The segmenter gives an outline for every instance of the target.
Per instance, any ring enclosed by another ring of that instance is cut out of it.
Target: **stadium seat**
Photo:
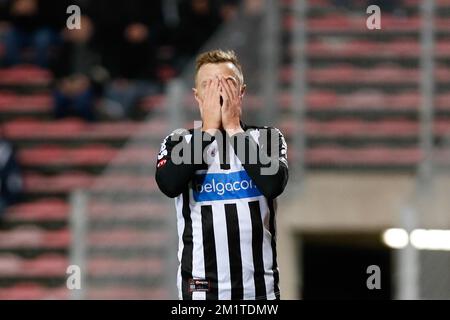
[[[16,94],[11,92],[0,92],[0,113],[13,112],[18,114],[25,113],[48,113],[51,109],[52,102],[50,96],[46,94],[39,94],[29,95],[25,96]]]
[[[122,276],[120,277],[135,276],[149,273],[150,272],[156,276],[160,276],[164,269],[164,261],[158,258],[109,258],[111,257],[103,258],[102,257],[90,260],[87,269],[90,276]]]
[[[47,278],[58,277],[63,277],[65,276],[68,263],[67,257],[62,255],[49,254],[45,254],[35,258],[27,259],[12,255],[0,255],[0,277],[4,278],[9,277],[27,278],[34,277],[43,277]]]
[[[306,161],[310,164],[318,165],[323,164],[358,165],[364,165],[368,166],[373,165],[403,165],[405,166],[417,164],[421,157],[419,149],[415,148],[395,149],[383,147],[376,147],[359,149],[352,149],[336,146],[327,146],[309,149],[306,154]]]
[[[0,300],[56,300],[67,299],[70,297],[70,293],[64,285],[64,287],[50,288],[34,283],[27,282],[29,283],[21,283],[14,285],[10,287],[0,288]]]
[[[308,27],[312,33],[323,33],[327,32],[342,33],[366,33],[370,31],[366,27],[366,16],[362,15],[357,17],[352,17],[333,13],[325,16],[310,18],[308,22]],[[420,25],[420,19],[416,17],[407,17],[401,18],[395,17],[385,14],[383,17],[383,23],[384,29],[390,32],[418,32]],[[285,22],[285,28],[292,28],[292,22]]]
[[[64,192],[66,193],[77,188],[85,188],[90,186],[93,180],[93,176],[83,172],[68,172],[63,174],[55,176],[48,176],[36,173],[29,173],[25,174],[24,179],[25,185],[25,189],[27,193],[41,193]]]
[[[48,85],[52,79],[52,75],[49,71],[35,66],[29,65],[21,65],[13,67],[6,69],[0,69],[0,85],[18,85],[22,86],[37,85]]]
[[[108,140],[123,140],[130,138],[134,135],[141,136],[148,136],[152,137],[155,135],[162,136],[167,133],[167,124],[163,121],[151,121],[148,123],[130,122],[132,121],[104,123],[98,123],[88,124],[79,119],[67,119],[56,121],[42,121],[31,119],[18,119],[8,122],[4,125],[5,135],[12,140],[44,140],[49,139],[63,141],[68,139],[81,141],[85,140],[89,141]]]
[[[330,42],[317,40],[308,45],[308,55],[312,58],[324,58],[333,59],[337,57],[344,58],[353,58],[357,57],[374,58],[392,58],[396,59],[400,58],[409,57],[417,58],[420,51],[420,45],[418,41],[413,41],[408,39],[400,40],[389,42],[380,42],[365,40],[355,40],[335,42]],[[448,47],[448,42],[441,42],[443,41],[437,43],[437,49],[441,57],[449,56],[449,52],[444,50]]]
[[[68,247],[70,240],[70,231],[67,229],[62,229],[55,231],[46,230],[35,227],[22,227],[10,230],[0,230],[0,248],[5,249],[42,248],[58,248],[63,249]]]
[[[89,235],[88,242],[91,247],[96,248],[105,248],[112,247],[116,248],[139,247],[143,246],[148,247],[150,246],[157,247],[169,239],[167,233],[163,232],[150,232],[147,230],[137,231],[134,229],[126,229],[122,228],[117,230],[112,230],[91,232]]]
[[[139,300],[154,299],[159,300],[164,299],[168,299],[170,296],[166,289],[162,288],[157,288],[153,287],[149,288],[139,288],[122,285],[120,286],[106,286],[99,288],[94,288],[90,289],[87,293],[87,299],[118,300],[116,299],[125,300],[137,299]]]
[[[114,218],[117,219],[140,219],[152,217],[162,217],[167,215],[169,209],[166,204],[161,204],[154,201],[145,201],[138,202],[134,201],[130,203],[118,203],[112,199],[110,202],[103,201],[101,202],[90,202],[89,209],[89,216],[93,219],[99,220],[103,218],[108,219]]]
[[[417,122],[404,120],[366,121],[355,119],[338,119],[340,120],[326,121],[320,121],[308,120],[306,124],[306,132],[309,137],[332,137],[336,138],[343,137],[354,137],[358,138],[379,137],[399,137],[416,136],[419,130]],[[295,121],[289,120],[280,125],[288,134],[293,135],[297,134],[298,127]]]
[[[66,220],[68,216],[68,205],[66,201],[58,199],[46,198],[48,199],[43,199],[32,202],[24,203],[17,204],[13,206],[8,208],[4,218],[7,221],[45,221]]]

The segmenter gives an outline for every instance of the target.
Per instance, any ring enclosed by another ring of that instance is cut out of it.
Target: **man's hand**
[[[231,136],[239,132],[244,132],[240,124],[242,100],[242,95],[237,80],[231,77],[226,78],[220,77],[220,88],[222,95],[223,99],[222,114],[222,123],[223,127],[227,134]]]
[[[222,119],[220,102],[219,79],[215,78],[214,80],[209,80],[207,85],[203,99],[200,104],[201,112],[202,110],[203,125],[202,130],[214,135],[216,131],[220,129],[222,124]]]

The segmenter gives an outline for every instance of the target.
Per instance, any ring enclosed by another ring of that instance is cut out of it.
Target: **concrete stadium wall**
[[[298,235],[303,232],[326,231],[380,231],[390,227],[400,227],[402,210],[410,206],[415,192],[415,177],[411,174],[383,173],[308,173],[305,178],[305,183],[302,190],[297,185],[290,184],[286,193],[280,198],[277,221],[280,276],[280,284],[282,291],[282,299],[296,299],[301,298],[299,295],[301,267],[298,263],[300,256]]]

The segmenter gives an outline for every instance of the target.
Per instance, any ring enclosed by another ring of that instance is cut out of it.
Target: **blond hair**
[[[198,72],[203,65],[211,63],[211,64],[226,63],[231,63],[238,69],[239,73],[239,79],[243,85],[243,73],[241,64],[240,64],[236,54],[233,50],[223,51],[225,50],[216,49],[218,50],[213,50],[202,53],[197,56],[196,61],[195,80],[197,77]]]

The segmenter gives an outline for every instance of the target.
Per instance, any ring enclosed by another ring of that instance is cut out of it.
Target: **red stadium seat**
[[[87,299],[118,300],[116,299],[125,300],[131,300],[129,299],[138,300],[149,299],[154,300],[169,299],[170,296],[168,290],[164,288],[153,287],[149,288],[139,288],[128,286],[120,285],[122,286],[105,286],[98,288],[90,288],[87,294]]]
[[[38,220],[42,221],[63,220],[67,218],[69,209],[68,205],[65,201],[58,199],[53,199],[44,199],[29,203],[23,203],[15,205],[9,208],[6,213],[4,218],[8,221],[31,221]]]
[[[133,259],[113,258],[94,258],[89,261],[87,268],[87,270],[90,276],[135,276],[144,274],[149,275],[149,273],[158,276],[162,274],[164,270],[164,261],[157,258],[137,258]]]
[[[19,113],[34,112],[45,113],[50,111],[52,103],[50,95],[44,94],[37,94],[26,96],[18,95],[14,93],[0,92],[0,113],[5,112],[12,112]]]
[[[62,138],[67,137],[76,137],[86,128],[86,124],[81,119],[68,119],[59,121],[43,122],[38,120],[28,119],[19,119],[6,123],[4,126],[6,136],[13,140],[26,138],[31,139],[44,139],[52,137]]]
[[[338,57],[342,58],[357,57],[383,58],[384,57],[395,58],[406,57],[417,58],[420,51],[420,45],[418,41],[414,41],[407,39],[403,40],[399,39],[391,42],[377,42],[366,40],[354,40],[334,42],[316,40],[308,45],[308,55],[312,58],[328,58],[332,59]],[[448,42],[441,42],[436,43],[440,56],[448,56],[450,53],[444,50],[448,47]]]
[[[134,176],[122,174],[115,174],[113,175],[101,176],[96,179],[90,187],[90,190],[95,191],[102,191],[141,192],[143,191],[148,192],[156,191],[157,189],[156,183],[153,179],[149,179],[149,177],[140,175],[141,176]]]
[[[39,248],[67,248],[70,242],[70,231],[66,229],[63,229],[55,231],[50,231],[34,227],[24,227],[6,231],[0,230],[0,248],[7,249]]]
[[[320,121],[308,120],[306,124],[306,134],[310,137],[329,137],[333,138],[344,137],[367,138],[372,137],[404,137],[417,136],[419,131],[418,123],[414,121],[400,120],[368,121],[353,119],[339,119],[341,120],[325,121]],[[286,131],[289,134],[293,135],[297,134],[298,127],[296,125],[295,121],[288,120],[281,125],[282,129]]]
[[[25,165],[32,166],[62,166],[60,165],[74,166],[105,165],[112,161],[115,164],[141,164],[148,163],[148,160],[156,157],[157,153],[156,149],[142,147],[130,148],[124,150],[118,149],[106,144],[91,144],[79,147],[67,148],[55,144],[51,145],[42,145],[29,149],[22,149],[19,153],[20,162]]]
[[[152,136],[156,135],[161,136],[167,133],[167,124],[163,121],[151,121],[147,123],[131,122],[100,123],[92,124],[88,124],[79,119],[68,119],[50,122],[28,119],[18,119],[6,123],[4,127],[5,133],[10,139],[23,139],[38,140],[53,139],[62,140],[66,139],[95,141],[101,139],[113,140],[130,138],[134,135],[141,136]]]
[[[26,276],[54,277],[66,277],[66,271],[69,264],[68,257],[59,255],[51,254],[45,254],[47,255],[42,255],[35,259],[24,260],[24,266],[25,270],[22,274]]]
[[[308,21],[308,27],[311,32],[316,33],[334,32],[347,33],[366,33],[370,31],[366,27],[366,16],[356,17],[346,16],[334,13],[332,14],[328,14],[324,16],[311,18]],[[396,17],[385,14],[383,16],[383,29],[392,32],[411,32],[418,31],[420,26],[420,18],[416,17]],[[293,25],[293,17],[287,17],[284,22],[284,27],[290,29]],[[444,30],[445,24],[439,19],[438,26]]]
[[[112,201],[110,202],[93,202],[89,204],[89,215],[91,219],[112,219],[110,218],[119,219],[140,219],[152,217],[165,217],[169,209],[166,204],[160,204],[154,201],[123,203],[119,203]]]
[[[21,283],[10,287],[0,288],[0,300],[56,300],[67,299],[71,296],[69,290],[65,287],[49,288],[33,283]]]
[[[324,147],[312,148],[306,152],[306,161],[310,164],[318,165],[319,164],[325,164],[330,165],[334,164],[347,165],[392,165],[416,165],[421,158],[419,149],[415,148],[406,148],[402,149],[398,148],[375,147],[360,149],[361,150],[340,147],[336,146],[328,146]]]
[[[17,66],[7,69],[0,69],[0,85],[22,85],[20,86],[29,85],[48,85],[52,79],[52,75],[48,70],[42,69],[38,67],[30,65],[20,65],[22,66]]]
[[[335,6],[332,0],[309,0],[309,6],[312,8],[335,8]],[[406,0],[402,1],[402,5],[409,7],[417,8],[421,3],[421,0]],[[450,6],[450,2],[449,4],[448,1],[444,0],[437,0],[436,3],[439,8],[446,7]],[[292,2],[292,0],[283,0],[283,4],[288,4]]]
[[[450,93],[448,92],[446,93],[444,93],[437,96],[435,103],[436,103],[436,107],[441,110],[449,110],[450,108]]]
[[[55,176],[48,176],[40,174],[34,173],[28,173],[24,176],[25,188],[27,192],[32,193],[66,192],[68,192],[77,188],[86,188],[90,186],[93,180],[93,176],[83,172],[68,172],[63,174]]]
[[[24,177],[26,192],[34,194],[63,193],[67,193],[78,188],[88,188],[93,191],[102,191],[109,192],[113,191],[132,192],[151,192],[156,190],[156,182],[146,177],[133,175],[117,174],[97,177],[94,175],[79,171],[73,171],[54,176],[50,176],[34,173],[27,173]]]
[[[103,248],[112,247],[116,248],[125,247],[155,246],[156,247],[168,240],[168,235],[164,232],[150,232],[147,230],[141,231],[137,231],[134,229],[119,229],[117,230],[100,231],[92,232],[89,235],[88,242],[91,247],[98,247]]]
[[[5,277],[9,276],[14,275],[21,272],[22,270],[22,258],[19,257],[15,255],[9,254],[5,255],[0,255],[0,277]]]
[[[18,277],[22,278],[29,277],[45,277],[49,278],[56,277],[65,277],[66,271],[68,265],[68,261],[66,256],[51,254],[53,255],[45,254],[47,255],[42,255],[36,258],[27,259],[18,257],[13,255],[0,255],[0,277],[4,278],[9,277]]]
[[[100,164],[104,165],[112,159],[116,153],[115,149],[107,145],[98,144],[96,145],[89,145],[70,149],[62,147],[58,145],[42,145],[36,148],[30,149],[23,149],[19,154],[20,162],[26,165],[44,165],[48,166],[63,165],[79,165]]]

